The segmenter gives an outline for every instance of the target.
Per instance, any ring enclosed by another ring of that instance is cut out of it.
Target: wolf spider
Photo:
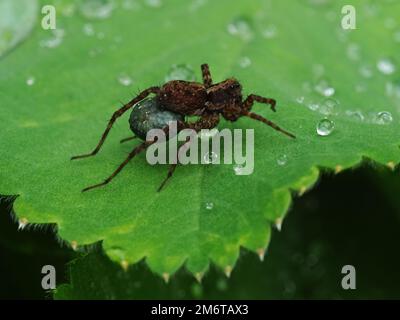
[[[261,116],[250,111],[255,102],[267,104],[271,106],[272,111],[275,111],[276,100],[253,94],[248,95],[245,100],[243,100],[241,83],[234,78],[230,78],[219,83],[213,84],[208,64],[201,65],[203,83],[176,80],[170,81],[160,87],[151,87],[143,91],[136,97],[116,111],[113,114],[102,136],[95,149],[91,152],[87,154],[72,157],[71,160],[84,158],[96,155],[102,146],[114,123],[117,119],[136,104],[147,97],[151,94],[155,94],[157,103],[166,110],[185,116],[199,116],[198,120],[192,123],[181,121],[178,122],[178,131],[185,129],[191,129],[198,132],[202,129],[210,129],[215,128],[218,124],[221,116],[227,120],[234,122],[240,117],[245,116],[262,122],[276,130],[294,139],[294,135],[284,130],[271,121]],[[155,139],[151,141],[144,141],[133,149],[128,156],[110,176],[101,183],[87,187],[81,191],[83,192],[106,185],[124,168],[131,159],[144,150],[150,145],[156,142]],[[173,174],[178,164],[171,164],[167,176],[158,189],[159,192],[168,180]],[[168,125],[165,126],[164,132],[168,132]],[[125,141],[135,138],[133,137],[122,140]],[[187,142],[179,148],[183,148]]]

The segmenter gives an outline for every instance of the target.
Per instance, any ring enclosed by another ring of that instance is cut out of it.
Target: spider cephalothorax
[[[72,159],[78,159],[93,156],[99,151],[114,123],[117,119],[128,110],[151,94],[156,94],[155,99],[157,106],[154,112],[164,113],[164,116],[155,120],[154,125],[168,132],[168,119],[175,118],[179,121],[179,130],[186,129],[192,129],[198,132],[202,129],[211,129],[217,126],[221,116],[227,120],[234,121],[243,116],[249,117],[262,122],[290,137],[295,138],[294,135],[282,129],[269,120],[261,116],[250,111],[255,101],[270,105],[272,110],[275,111],[276,100],[252,94],[243,99],[242,92],[242,88],[238,80],[231,78],[217,84],[213,84],[208,65],[204,64],[201,66],[203,78],[203,83],[192,82],[176,80],[170,81],[160,87],[151,87],[143,91],[136,97],[114,113],[96,148],[88,154],[72,157]],[[156,139],[151,141],[144,141],[139,145],[134,148],[125,160],[114,172],[114,173],[103,182],[86,188],[81,191],[85,191],[105,185],[111,181],[125,166],[134,156],[143,151],[150,145],[156,142]],[[159,192],[168,179],[172,176],[177,164],[171,164],[167,177],[162,183],[158,190]],[[181,120],[186,116],[199,116],[198,120],[194,122],[186,122]],[[139,137],[143,139],[145,135],[146,128],[141,126]],[[131,119],[135,118],[136,114],[132,114]],[[121,141],[130,140],[134,138],[128,138]],[[135,131],[131,123],[132,130]]]

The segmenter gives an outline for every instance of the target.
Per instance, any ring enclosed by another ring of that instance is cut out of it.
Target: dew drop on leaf
[[[233,168],[235,175],[243,175],[244,171],[244,169],[243,165],[237,164],[236,163]]]
[[[379,71],[383,74],[388,75],[393,74],[396,70],[396,69],[395,65],[391,59],[387,58],[382,58],[384,59],[380,59],[377,63],[377,67]]]
[[[216,162],[218,158],[218,154],[214,152],[207,152],[204,156],[204,162],[207,164],[212,164]]]
[[[326,136],[330,135],[333,131],[335,126],[333,121],[326,118],[324,118],[318,122],[316,129],[317,130],[317,134],[321,136]]]
[[[133,82],[131,77],[128,75],[124,73],[123,73],[119,75],[117,79],[119,83],[123,85],[124,86],[130,86],[132,83]]]
[[[296,98],[296,102],[301,103],[299,104],[303,104],[305,100],[305,97],[304,96],[300,96]]]
[[[390,124],[393,120],[392,114],[390,112],[386,111],[381,111],[383,112],[379,112],[376,116],[375,123],[382,125]]]
[[[90,19],[106,19],[110,17],[115,7],[115,4],[114,0],[80,0],[79,3],[78,9],[79,11],[85,18]]]
[[[212,210],[214,206],[214,203],[212,202],[208,202],[205,204],[205,208],[208,210]]]
[[[165,82],[166,82],[174,80],[195,81],[196,79],[195,73],[193,69],[189,65],[185,64],[174,64],[176,65],[172,65],[166,77],[165,78]]]
[[[289,157],[285,154],[282,155],[277,158],[277,163],[279,166],[283,166],[287,164],[288,158]]]
[[[332,87],[326,79],[320,79],[314,87],[314,90],[318,93],[326,97],[330,97],[334,95],[335,93],[335,88]]]
[[[367,78],[371,78],[373,75],[372,67],[371,69],[369,66],[365,65],[360,67],[359,71],[362,77]]]
[[[335,113],[335,109],[339,104],[340,103],[336,100],[332,98],[328,98],[323,101],[322,102],[319,108],[319,110],[322,114],[326,115],[330,115]]]
[[[29,76],[26,80],[26,83],[29,87],[30,86],[34,85],[35,81],[35,78],[33,76]]]
[[[65,35],[65,31],[62,29],[56,29],[51,31],[52,35],[51,37],[44,39],[40,41],[40,46],[45,48],[49,48],[52,49],[57,47],[61,44],[63,40]]]
[[[267,27],[262,31],[262,36],[267,39],[272,39],[276,37],[277,35],[277,27],[275,25],[271,25]]]
[[[246,57],[241,57],[239,60],[239,66],[242,68],[248,68],[251,64],[252,62],[250,58],[245,56]]]
[[[84,34],[88,36],[92,36],[96,33],[95,32],[93,25],[89,23],[85,23],[87,24],[84,24],[83,29]]]
[[[353,120],[360,121],[360,122],[364,121],[365,117],[361,111],[346,110],[345,114],[350,118]]]
[[[240,38],[243,40],[248,41],[252,39],[254,34],[254,33],[249,20],[243,17],[238,17],[228,24],[227,29],[228,33],[232,35]]]
[[[162,6],[162,1],[160,0],[145,0],[145,4],[149,6],[149,7],[158,8]]]

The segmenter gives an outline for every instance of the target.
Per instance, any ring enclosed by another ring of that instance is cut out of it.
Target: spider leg
[[[203,82],[206,88],[212,86],[212,79],[209,68],[208,64],[202,64],[201,67],[202,72]]]
[[[109,122],[98,144],[95,149],[91,152],[87,154],[72,157],[71,160],[79,159],[88,157],[96,155],[102,146],[113,125],[117,119],[121,116],[128,110],[137,103],[145,98],[152,93],[157,94],[159,91],[159,87],[151,87],[143,91],[137,96],[129,102],[115,112],[114,113],[109,121]]]
[[[295,135],[292,134],[285,130],[281,128],[277,125],[271,121],[255,113],[251,112],[245,112],[244,115],[256,120],[260,121],[266,124],[276,130],[290,137],[295,139],[296,138]]]
[[[258,95],[252,94],[250,94],[243,103],[245,110],[249,111],[254,103],[255,102],[257,102],[271,105],[271,109],[275,112],[276,111],[275,106],[276,104],[276,100],[270,98],[266,98]]]
[[[202,129],[211,129],[217,126],[219,122],[219,114],[206,114],[201,117],[198,121],[191,123],[180,123],[180,130],[187,128],[193,130],[197,133]],[[172,176],[178,164],[178,163],[174,164],[171,164],[166,177],[161,184],[157,191],[160,192],[167,182]],[[185,148],[185,149],[189,148],[190,142],[189,136],[183,145],[179,149],[177,153],[177,159],[179,160],[178,156],[181,151]]]
[[[170,165],[167,176],[163,181],[157,190],[157,192],[160,192],[167,182],[172,176],[178,164],[179,163],[175,163]],[[189,146],[189,142],[190,144],[189,138],[187,138],[185,143],[181,146],[180,146],[178,151],[177,152],[177,159],[179,159],[179,157],[178,156],[182,149],[187,149]]]
[[[122,143],[138,138],[136,136],[132,136],[132,137],[125,138],[121,140],[120,139],[120,143]]]
[[[146,141],[137,146],[130,152],[128,156],[119,166],[110,176],[101,183],[87,187],[82,190],[82,192],[85,192],[92,189],[103,186],[107,184],[125,167],[131,159],[143,151],[151,144],[155,142],[156,141]]]

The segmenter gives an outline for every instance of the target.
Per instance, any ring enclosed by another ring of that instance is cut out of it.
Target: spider
[[[253,94],[249,95],[243,100],[241,83],[234,78],[230,78],[219,83],[213,84],[208,64],[201,65],[203,83],[174,80],[170,81],[159,87],[154,86],[143,91],[133,99],[114,112],[100,140],[94,150],[87,154],[72,157],[71,160],[84,158],[96,155],[102,146],[116,120],[131,108],[152,94],[154,94],[156,102],[165,110],[171,112],[184,119],[185,116],[199,116],[198,120],[194,122],[187,122],[178,120],[178,131],[185,129],[191,129],[197,132],[203,129],[210,129],[214,128],[218,125],[221,116],[227,120],[233,122],[244,116],[263,122],[274,129],[294,139],[295,136],[281,128],[271,121],[257,114],[250,111],[254,103],[257,102],[270,105],[271,109],[275,112],[276,100]],[[130,160],[143,151],[150,145],[156,142],[156,139],[149,141],[144,141],[133,149],[128,156],[110,176],[101,183],[84,188],[82,192],[106,185],[125,167]],[[178,164],[171,164],[166,177],[161,184],[157,191],[161,191],[165,184],[172,176]],[[168,132],[168,124],[163,128],[164,132]],[[122,142],[130,140],[136,137],[132,137],[120,141]],[[184,148],[188,141],[179,147]]]

